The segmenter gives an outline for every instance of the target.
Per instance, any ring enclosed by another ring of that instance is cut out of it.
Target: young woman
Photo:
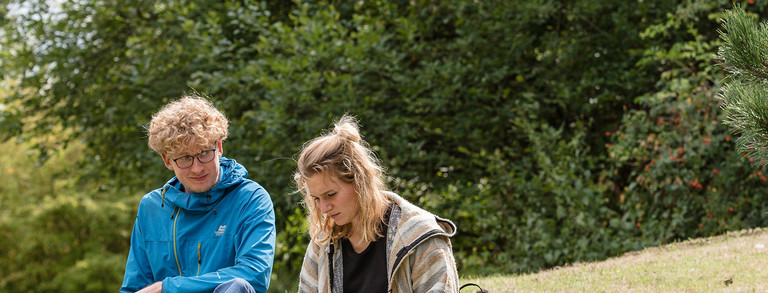
[[[452,222],[438,217],[410,203],[396,194],[385,190],[383,170],[373,152],[361,138],[358,125],[353,117],[344,115],[336,124],[333,131],[307,142],[298,157],[298,167],[294,177],[298,190],[303,194],[307,211],[311,241],[306,251],[300,276],[299,292],[458,292],[458,276],[449,238],[455,234],[456,228]]]

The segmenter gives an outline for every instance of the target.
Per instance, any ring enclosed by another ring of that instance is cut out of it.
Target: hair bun
[[[361,142],[361,138],[358,125],[356,120],[352,115],[344,114],[334,126],[333,134],[341,137],[352,142],[359,143]]]

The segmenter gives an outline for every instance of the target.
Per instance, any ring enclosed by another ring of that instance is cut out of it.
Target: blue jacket
[[[276,236],[274,207],[270,197],[266,190],[257,183],[246,178],[247,170],[233,159],[220,158],[221,172],[219,182],[207,193],[185,193],[180,191],[181,184],[175,176],[161,188],[150,192],[142,198],[131,236],[131,243],[121,292],[134,292],[157,281],[162,281],[162,292],[212,292],[216,286],[237,277],[248,280],[257,292],[266,292],[269,285],[274,256]]]

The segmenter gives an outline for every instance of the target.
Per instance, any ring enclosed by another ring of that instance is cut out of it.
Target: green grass
[[[477,283],[490,292],[768,292],[768,228],[761,228],[734,232],[714,237],[690,240],[628,253],[622,256],[599,262],[579,263],[526,275],[503,275],[487,277],[461,277],[461,285],[470,282]],[[465,288],[462,292],[475,292],[477,287]]]

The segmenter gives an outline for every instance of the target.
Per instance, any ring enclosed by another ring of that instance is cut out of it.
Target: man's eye
[[[209,154],[211,152],[209,151],[204,151],[200,153],[199,156],[205,156]]]

